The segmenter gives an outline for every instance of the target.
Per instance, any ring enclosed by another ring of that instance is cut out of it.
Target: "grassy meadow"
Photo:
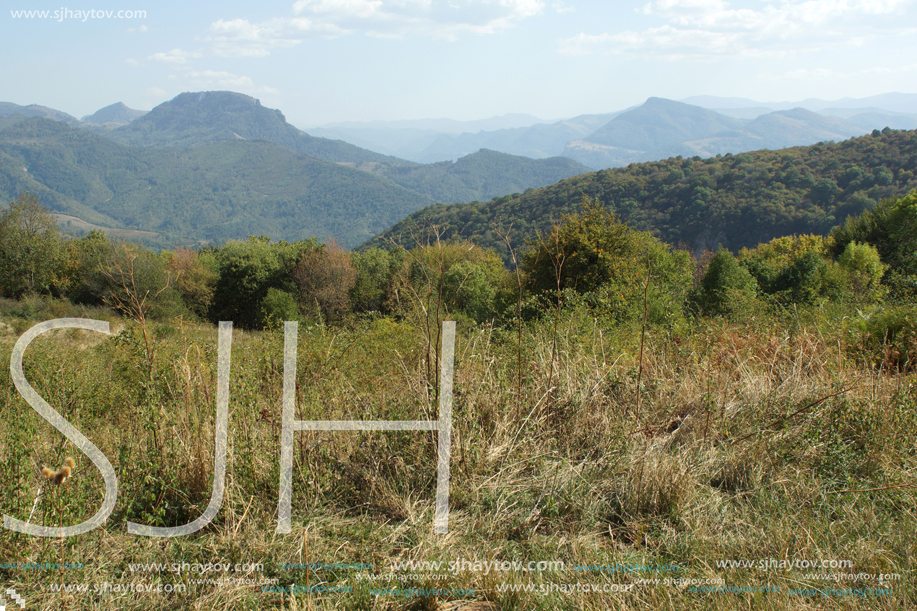
[[[226,484],[222,506],[212,524],[189,537],[161,538],[129,535],[126,521],[167,527],[194,521],[209,503],[213,476],[217,351],[217,326],[174,317],[140,323],[103,308],[82,308],[47,298],[0,302],[0,361],[8,363],[16,338],[40,320],[75,316],[111,322],[111,336],[73,329],[53,331],[34,340],[24,355],[25,376],[43,398],[105,453],[118,475],[118,504],[103,526],[75,538],[41,538],[0,530],[0,576],[31,611],[109,609],[573,610],[688,609],[904,609],[917,607],[917,381],[908,356],[917,346],[877,337],[868,311],[837,304],[756,311],[733,319],[689,317],[670,325],[613,322],[577,305],[523,323],[494,326],[460,318],[456,337],[449,533],[433,534],[437,440],[436,432],[295,432],[292,534],[277,534],[283,352],[283,329],[233,330]],[[418,318],[367,317],[338,324],[300,323],[296,385],[297,419],[436,420],[435,327]],[[88,519],[100,508],[105,485],[96,467],[22,399],[8,374],[0,378],[0,508],[5,515],[45,526],[73,525]],[[70,456],[76,462],[69,479],[56,486],[41,471],[59,469]]]

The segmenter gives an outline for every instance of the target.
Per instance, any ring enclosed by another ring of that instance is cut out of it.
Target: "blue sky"
[[[917,0],[814,0],[746,1],[708,0],[597,1],[571,0],[320,0],[188,2],[136,0],[5,0],[0,20],[0,49],[4,54],[0,100],[20,104],[39,103],[80,117],[119,100],[134,108],[148,109],[184,91],[228,89],[257,97],[267,106],[281,109],[291,123],[303,127],[335,121],[440,118],[471,120],[509,113],[526,113],[548,119],[619,110],[655,96],[677,99],[700,94],[746,97],[762,101],[863,97],[893,91],[917,93]],[[50,11],[48,18],[14,18],[12,11]],[[128,11],[145,11],[145,16],[128,18]]]

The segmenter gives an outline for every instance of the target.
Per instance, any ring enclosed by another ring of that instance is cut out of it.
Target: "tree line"
[[[734,254],[724,249],[702,254],[672,247],[648,232],[634,230],[596,200],[583,197],[579,212],[567,215],[519,252],[509,247],[513,261],[507,268],[498,254],[467,241],[444,239],[436,226],[414,237],[414,246],[347,251],[333,241],[273,241],[263,235],[194,250],[182,247],[157,253],[134,244],[110,240],[99,230],[74,240],[61,236],[54,219],[31,194],[24,193],[0,214],[0,296],[12,300],[40,294],[82,305],[107,305],[131,317],[183,317],[205,321],[230,320],[243,329],[270,329],[290,319],[319,324],[344,324],[353,317],[376,316],[423,319],[451,317],[474,323],[512,324],[514,320],[556,314],[569,307],[583,307],[604,318],[620,322],[645,320],[649,325],[672,325],[693,316],[743,318],[767,309],[826,304],[913,304],[917,299],[917,189],[905,197],[888,199],[837,226],[829,235],[787,235]]]

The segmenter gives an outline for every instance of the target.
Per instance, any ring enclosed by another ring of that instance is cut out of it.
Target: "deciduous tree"
[[[38,199],[30,193],[23,193],[5,210],[0,213],[0,294],[8,297],[17,298],[27,294],[47,293],[58,288],[63,279],[65,261],[63,245],[54,217],[40,206]]]

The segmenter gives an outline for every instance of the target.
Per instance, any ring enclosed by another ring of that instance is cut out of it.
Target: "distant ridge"
[[[105,124],[128,124],[136,119],[145,115],[148,111],[137,110],[129,108],[121,102],[107,106],[90,115],[85,116],[81,118],[81,122],[100,125]]]
[[[332,123],[320,126],[322,128],[375,129],[404,129],[433,130],[446,133],[458,134],[467,132],[488,131],[526,127],[550,122],[528,114],[518,113],[509,113],[503,115],[477,120],[458,120],[445,118],[435,119],[356,121],[352,121]]]
[[[340,141],[312,137],[289,124],[280,111],[262,106],[259,100],[243,94],[226,91],[187,92],[157,106],[149,112],[125,126],[111,131],[105,135],[125,145],[179,148],[195,147],[227,140],[264,140],[328,161],[358,163],[372,162],[405,163],[402,160],[377,153]]]
[[[762,102],[742,97],[694,96],[677,101],[654,97],[639,106],[610,113],[580,116],[554,122],[491,130],[468,126],[462,134],[456,134],[453,127],[421,121],[332,124],[315,128],[315,134],[344,140],[372,150],[422,163],[454,160],[482,149],[535,158],[566,156],[595,169],[619,166],[677,155],[737,154],[767,146],[781,148],[859,135],[888,126],[894,129],[917,129],[917,94],[889,93],[859,99],[849,98],[832,101],[813,98],[796,102]],[[770,123],[778,132],[763,134],[754,126],[745,134],[741,128],[729,127],[731,120],[747,123],[765,115],[802,109],[814,113],[804,118],[771,117]],[[684,120],[695,121],[699,119],[698,109],[716,114],[707,116],[708,125],[722,124],[723,130],[685,130],[680,122],[672,123],[665,115],[669,112],[681,113]],[[646,113],[643,121],[630,114],[631,128],[608,123],[635,111]],[[816,118],[815,114],[839,117],[847,124],[830,125]],[[675,110],[678,104],[694,107],[693,113]],[[809,134],[810,140],[795,138],[793,133]],[[809,124],[792,127],[794,120]],[[781,141],[781,134],[790,136]]]
[[[652,151],[676,145],[687,140],[694,140],[711,136],[724,131],[739,129],[743,126],[743,122],[700,107],[661,98],[651,97],[640,107],[620,114],[585,139],[590,142],[616,147]]]
[[[74,126],[79,125],[80,121],[74,117],[64,112],[47,107],[35,104],[23,106],[7,102],[0,102],[0,117],[4,116],[19,115],[30,117],[43,117],[58,121]]]
[[[738,97],[722,97],[706,95],[694,96],[680,100],[681,102],[715,110],[724,109],[733,109],[749,107],[765,107],[775,110],[789,110],[795,108],[802,108],[815,112],[820,112],[830,108],[862,108],[873,107],[886,111],[908,114],[917,114],[917,93],[892,92],[861,98],[844,98],[832,101],[816,98],[811,98],[800,101],[778,101],[764,102]]]
[[[802,146],[830,140],[840,140],[863,134],[868,130],[837,117],[826,116],[801,108],[772,112],[760,115],[751,120],[729,116],[698,106],[660,98],[650,98],[642,106],[620,114],[586,138],[568,143],[563,154],[593,168],[616,167],[675,156],[709,156],[728,153],[736,154],[765,148],[778,149],[790,146]],[[735,100],[736,105],[747,100]]]
[[[556,157],[544,159],[530,159],[489,150],[483,149],[452,162],[448,161],[433,164],[406,166],[394,166],[384,169],[381,174],[403,186],[441,202],[457,202],[486,201],[501,195],[516,193],[553,184],[566,178],[589,172],[589,168],[571,159]]]

